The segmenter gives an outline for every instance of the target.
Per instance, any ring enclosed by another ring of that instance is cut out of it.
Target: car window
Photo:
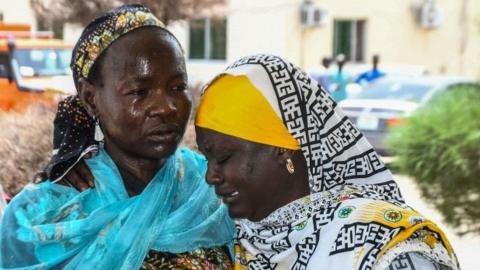
[[[65,49],[18,49],[14,51],[14,56],[18,63],[20,69],[20,73],[25,76],[27,74],[30,76],[44,76],[65,75],[70,74],[70,69],[69,65],[71,56],[71,50]]]
[[[420,102],[428,93],[433,87],[433,85],[416,83],[405,82],[397,81],[380,81],[369,86],[364,89],[361,93],[356,96],[356,98],[361,99],[388,99],[408,101],[416,102]]]

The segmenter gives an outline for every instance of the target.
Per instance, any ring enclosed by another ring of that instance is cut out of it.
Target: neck
[[[301,151],[296,151],[292,158],[292,161],[295,166],[295,172],[292,174],[287,173],[286,170],[282,170],[285,174],[285,190],[288,190],[284,197],[283,205],[285,205],[296,200],[304,197],[310,194],[309,180],[308,175],[308,168],[304,157]]]
[[[106,140],[105,145],[105,149],[119,168],[120,169],[125,171],[137,179],[145,186],[150,182],[158,170],[164,165],[165,159],[151,159],[140,157],[137,155],[132,154],[125,151],[114,143]]]
[[[295,170],[302,169],[298,171],[300,172],[296,172],[292,175],[291,176],[289,180],[290,181],[289,194],[291,196],[286,196],[284,202],[283,200],[283,205],[285,205],[296,200],[304,197],[310,194],[309,182],[308,177],[307,168],[301,168],[300,166]]]
[[[310,194],[308,171],[307,165],[302,153],[298,150],[292,159],[292,160],[295,165],[295,172],[290,175],[282,165],[278,170],[282,172],[278,177],[278,191],[270,195],[271,205],[258,206],[259,211],[258,211],[251,217],[249,217],[250,220],[256,222],[265,218],[273,212],[278,209],[296,200],[304,197]]]

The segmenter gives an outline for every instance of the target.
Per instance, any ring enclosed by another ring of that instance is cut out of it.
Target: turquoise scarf
[[[8,206],[1,224],[0,248],[0,269],[41,269],[57,267],[64,269],[139,269],[147,253],[152,250],[176,253],[186,252],[201,248],[230,245],[234,237],[234,226],[227,213],[226,209],[215,195],[213,190],[205,182],[206,162],[203,157],[187,149],[180,149],[170,157],[141,194],[129,198],[118,169],[106,151],[101,147],[98,155],[86,161],[95,178],[95,188],[79,193],[74,189],[46,182],[39,185],[29,184]]]

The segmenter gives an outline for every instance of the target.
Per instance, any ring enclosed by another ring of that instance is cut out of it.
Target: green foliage
[[[480,235],[480,85],[471,85],[453,88],[447,91],[419,110],[407,120],[407,124],[392,131],[388,143],[398,157],[398,165],[401,171],[415,178],[421,190],[423,196],[437,208],[444,216],[446,222],[454,226],[460,234],[473,232]]]

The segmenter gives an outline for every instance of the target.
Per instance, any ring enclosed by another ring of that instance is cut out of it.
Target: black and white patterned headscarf
[[[385,194],[383,198],[404,202],[393,179],[391,174],[367,140],[336,104],[326,91],[321,88],[318,83],[297,67],[279,57],[268,55],[255,55],[240,59],[226,69],[225,74],[238,75],[246,75],[252,83],[264,96],[281,119],[292,136],[298,141],[308,166],[311,193],[315,193],[328,190],[348,183],[376,185]]]

